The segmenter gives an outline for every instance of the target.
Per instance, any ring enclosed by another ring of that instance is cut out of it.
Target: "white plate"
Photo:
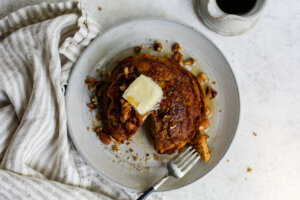
[[[132,158],[132,154],[125,152],[130,148],[144,160],[146,152],[152,155],[156,153],[149,141],[147,137],[147,125],[143,126],[132,139],[131,146],[123,145],[119,146],[121,153],[116,153],[111,150],[111,145],[107,146],[100,142],[100,141],[92,131],[87,131],[87,127],[93,127],[95,121],[93,115],[85,105],[90,102],[88,88],[84,83],[85,79],[89,76],[97,77],[96,69],[104,67],[107,70],[111,70],[117,58],[126,56],[129,52],[133,52],[132,47],[143,44],[146,46],[153,44],[154,40],[162,41],[166,54],[174,42],[178,42],[183,47],[185,56],[189,55],[198,60],[196,65],[200,70],[205,72],[211,80],[215,80],[217,84],[214,86],[218,92],[214,105],[214,114],[212,120],[212,125],[208,132],[210,138],[208,142],[210,147],[212,157],[209,162],[205,163],[201,161],[186,176],[179,180],[171,178],[159,188],[159,191],[164,191],[179,188],[198,180],[211,170],[223,157],[230,145],[234,136],[238,124],[239,114],[239,98],[237,84],[228,63],[222,54],[209,40],[199,33],[187,27],[172,22],[150,19],[145,20],[138,20],[129,22],[111,29],[99,36],[91,43],[78,60],[71,74],[67,90],[66,103],[69,131],[73,141],[78,151],[88,164],[98,173],[117,184],[131,189],[141,191],[146,189],[162,177],[167,172],[165,167],[162,166],[162,162],[166,163],[170,156],[163,156],[157,161],[153,159],[147,162],[144,161],[137,165],[138,170],[133,168],[133,164],[137,163]],[[129,162],[126,157],[130,157]]]

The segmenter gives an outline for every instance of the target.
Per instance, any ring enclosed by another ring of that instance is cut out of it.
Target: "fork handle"
[[[144,200],[151,194],[156,190],[152,187],[150,188],[145,192],[144,191],[143,195],[142,195],[136,200]]]
[[[144,200],[157,189],[158,189],[158,187],[162,184],[168,179],[169,175],[167,174],[153,186],[150,188],[144,193],[142,193],[144,194],[140,196],[137,200]]]

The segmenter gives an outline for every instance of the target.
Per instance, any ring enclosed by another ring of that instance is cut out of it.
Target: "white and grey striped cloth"
[[[74,2],[52,4],[47,3],[23,8],[14,12],[0,20],[0,199],[50,199],[135,199],[138,194],[126,191],[103,179],[87,166],[78,154],[68,138],[64,97],[64,88],[67,82],[69,73],[75,61],[82,51],[100,31],[98,25],[91,20],[80,3]],[[152,199],[162,199],[157,195],[153,195]]]

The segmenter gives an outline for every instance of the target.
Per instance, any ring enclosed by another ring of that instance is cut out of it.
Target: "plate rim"
[[[213,167],[203,174],[203,176],[183,186],[176,187],[176,186],[171,189],[155,191],[159,193],[162,192],[170,191],[185,187],[194,183],[198,181],[205,176],[215,168],[224,157],[227,152],[231,146],[237,132],[239,125],[241,115],[241,111],[240,94],[238,86],[236,77],[228,61],[225,56],[219,48],[207,37],[202,33],[191,26],[187,24],[183,24],[179,22],[166,19],[158,17],[144,17],[146,18],[128,20],[117,24],[110,27],[105,30],[97,35],[85,48],[76,60],[72,68],[67,81],[67,86],[65,95],[65,99],[67,120],[67,126],[68,134],[71,138],[74,145],[79,154],[88,165],[91,168],[98,174],[102,176],[105,180],[122,188],[130,191],[139,192],[143,192],[143,190],[134,189],[113,181],[104,174],[95,168],[85,156],[79,148],[76,148],[79,146],[76,141],[71,129],[70,121],[68,116],[70,115],[68,110],[69,104],[68,97],[70,94],[68,87],[73,74],[76,68],[78,63],[87,50],[98,43],[96,41],[104,35],[113,30],[123,26],[126,26],[133,23],[149,22],[151,21],[162,22],[172,24],[177,26],[181,26],[192,31],[196,34],[200,35],[208,41],[218,52],[224,60],[227,65],[229,70],[233,77],[234,87],[235,92],[236,90],[237,98],[237,106],[236,104],[237,112],[237,118],[234,125],[234,133],[231,138],[229,138],[230,143],[228,147],[227,147]]]

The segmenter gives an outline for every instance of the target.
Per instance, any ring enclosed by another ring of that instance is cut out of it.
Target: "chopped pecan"
[[[181,47],[180,47],[179,43],[175,43],[172,48],[172,51],[175,52],[180,52],[181,51]]]
[[[207,106],[204,111],[207,118],[209,118],[211,115],[211,111]]]
[[[134,161],[137,161],[138,159],[138,157],[136,156],[134,156],[132,157]]]
[[[130,116],[131,106],[129,102],[125,102],[124,100],[120,102],[122,103],[122,115],[120,117],[121,122],[124,123],[128,120],[129,116]]]
[[[154,50],[157,51],[161,51],[162,49],[162,44],[158,42],[155,42],[154,45]]]
[[[177,52],[176,52],[172,55],[171,59],[180,64],[182,63],[183,55],[181,53]]]
[[[98,105],[98,100],[97,96],[93,96],[92,98],[91,96],[91,101],[94,105]]]
[[[123,84],[119,87],[121,91],[125,91],[125,90],[127,86],[125,83]]]
[[[89,78],[84,82],[88,85],[93,85],[97,83],[97,80],[95,78],[91,77]]]
[[[206,130],[210,125],[210,121],[208,119],[204,119],[206,120],[201,121],[199,128],[200,131]]]
[[[129,74],[129,72],[128,67],[125,67],[124,70],[125,75]]]
[[[90,103],[86,105],[88,106],[88,107],[93,110],[97,108],[96,107],[93,103]]]
[[[197,79],[200,85],[201,84],[205,82],[207,82],[208,78],[207,80],[207,77],[205,73],[200,73],[197,77]]]
[[[92,85],[88,85],[89,92],[90,91],[92,92],[96,90],[96,84]]]
[[[134,52],[136,53],[140,53],[142,49],[142,46],[137,46],[135,47],[134,48]]]
[[[124,70],[124,74],[125,78],[129,78],[129,71],[128,67],[125,67]]]
[[[174,126],[170,126],[170,129],[172,129],[176,128],[176,124],[172,125]]]
[[[214,99],[217,95],[217,91],[216,91],[210,87],[207,87],[206,91],[206,95],[210,95],[211,99]]]
[[[193,58],[191,58],[185,61],[183,61],[183,64],[186,65],[193,65],[195,61]]]
[[[99,138],[101,141],[102,142],[107,145],[111,143],[111,139],[109,135],[108,135],[102,131],[99,131],[101,132],[97,132],[99,133],[97,134]]]
[[[102,127],[97,127],[93,129],[94,131],[102,142],[107,145],[110,144],[111,140],[110,136],[105,133],[102,129]]]
[[[115,144],[113,145],[112,146],[112,151],[115,152],[120,152],[120,151],[117,145]]]
[[[217,91],[216,91],[212,89],[211,92],[211,96],[213,100],[217,95]]]

